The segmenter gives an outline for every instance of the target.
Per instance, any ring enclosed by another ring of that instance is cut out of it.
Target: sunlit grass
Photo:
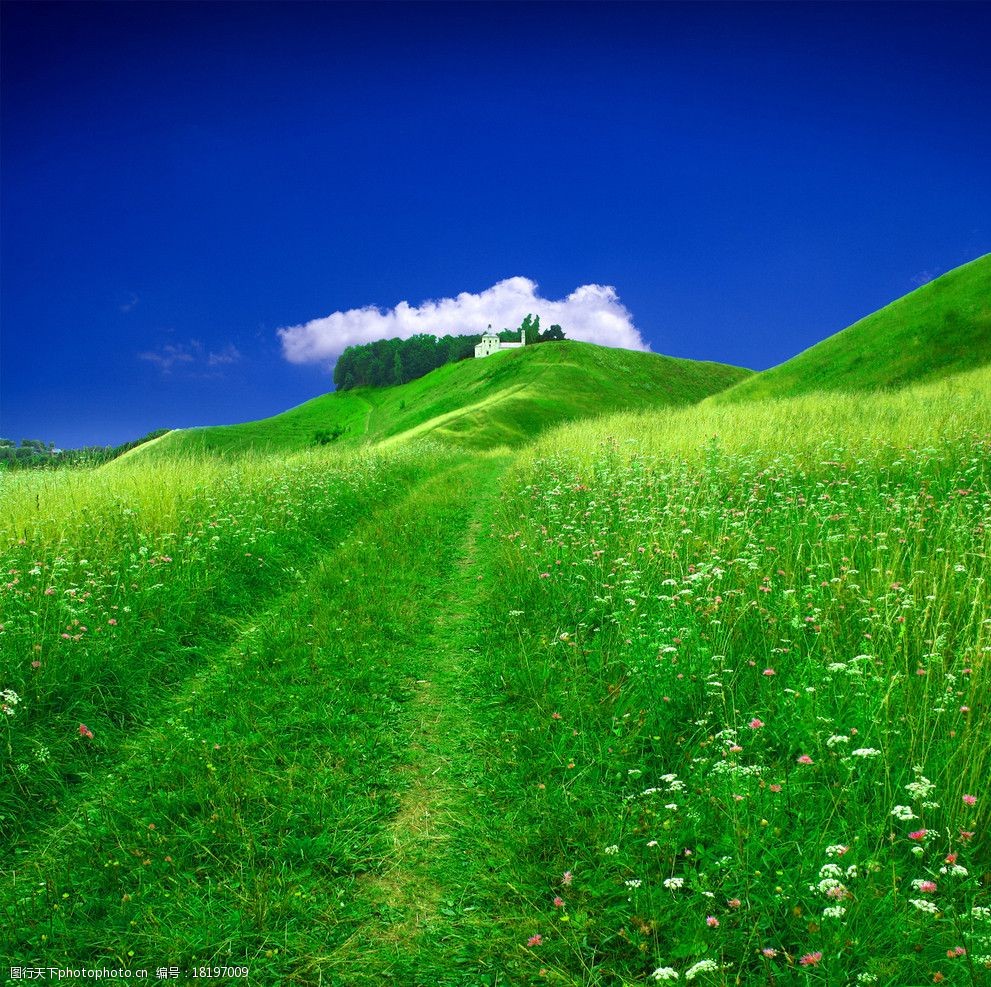
[[[991,958],[991,928],[987,882],[991,726],[983,715],[991,686],[991,599],[987,592],[991,535],[989,374],[979,370],[960,381],[864,400],[816,397],[734,408],[701,408],[613,418],[559,430],[522,457],[498,520],[503,539],[494,598],[504,602],[508,627],[494,656],[526,780],[512,779],[529,809],[518,817],[521,907],[531,915],[533,966],[566,981],[584,968],[583,983],[689,979],[712,983],[977,983]]]

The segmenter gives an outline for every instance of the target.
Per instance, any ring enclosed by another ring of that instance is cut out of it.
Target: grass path
[[[333,957],[333,965],[348,984],[438,984],[463,982],[451,968],[451,943],[458,939],[458,925],[476,909],[465,902],[473,861],[466,851],[466,833],[474,816],[472,802],[478,766],[474,753],[482,743],[483,728],[475,714],[485,704],[475,692],[465,644],[471,641],[478,616],[481,567],[477,555],[478,538],[495,497],[505,457],[484,460],[450,478],[439,480],[449,491],[447,498],[438,495],[437,484],[427,485],[421,490],[431,513],[458,515],[454,524],[444,524],[435,543],[420,548],[443,566],[443,577],[432,586],[426,626],[418,628],[404,661],[423,674],[411,682],[412,696],[397,727],[408,753],[396,770],[397,787],[402,790],[397,811],[386,831],[390,849],[383,869],[361,881],[361,890],[371,905],[370,915]],[[448,945],[437,951],[438,940]]]

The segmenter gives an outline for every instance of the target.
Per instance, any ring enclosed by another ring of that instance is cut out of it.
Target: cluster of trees
[[[19,444],[10,439],[0,438],[0,469],[35,468],[53,468],[61,466],[84,464],[97,465],[109,461],[138,446],[165,433],[168,429],[160,429],[135,440],[115,446],[91,446],[69,450],[57,449],[54,443],[35,439],[22,439]]]
[[[335,366],[333,378],[336,389],[342,391],[361,386],[390,386],[405,383],[423,376],[440,366],[474,357],[474,346],[481,341],[481,334],[438,337],[430,334],[419,334],[406,339],[395,338],[351,346],[345,349]],[[513,331],[504,329],[498,334],[503,341],[516,341],[523,331],[527,346],[549,341],[563,340],[565,335],[560,325],[553,325],[544,331],[540,331],[539,316],[527,315],[519,329]]]

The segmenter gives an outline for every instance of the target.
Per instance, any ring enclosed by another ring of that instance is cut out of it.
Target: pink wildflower
[[[922,842],[927,834],[927,829],[921,829],[916,831],[907,834],[910,840]]]
[[[739,908],[741,905],[741,900],[737,898],[729,899],[727,903],[729,908]]]
[[[715,928],[719,926],[719,920],[714,916],[709,915],[706,919],[706,925],[711,928]]]
[[[763,956],[767,958],[773,958],[777,956],[779,952],[775,949],[770,947],[766,947],[761,950]]]
[[[782,787],[779,783],[774,783],[769,786],[771,793],[779,793],[782,791]]]
[[[750,729],[755,730],[762,728],[765,725],[764,722],[757,718],[755,718],[750,721],[748,725]]]
[[[527,944],[528,947],[538,946],[542,944],[542,936],[539,934],[535,934],[528,939]]]
[[[570,871],[565,871],[562,877],[562,884],[565,886],[569,886],[572,884],[573,876]]]
[[[554,720],[561,720],[562,718],[561,714],[558,712],[553,712],[550,717]]]
[[[972,807],[976,803],[977,799],[974,795],[968,794],[964,794],[962,797],[963,802],[968,805]]]
[[[803,754],[797,758],[797,763],[805,765],[810,765],[814,763],[811,757],[807,754]]]
[[[565,903],[563,899],[559,896],[554,896],[553,903],[555,907],[560,908],[564,907]]]
[[[936,883],[932,881],[921,881],[918,886],[918,890],[925,894],[935,893],[937,889]]]
[[[772,676],[776,675],[776,671],[772,668],[765,668],[762,674],[765,676]]]
[[[804,955],[799,959],[799,964],[803,966],[815,966],[819,964],[822,959],[822,951],[816,951]]]
[[[79,726],[78,731],[79,735],[88,739],[92,739],[94,735],[91,731],[86,725],[81,723]]]

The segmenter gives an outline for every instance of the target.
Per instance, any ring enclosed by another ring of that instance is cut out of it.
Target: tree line
[[[68,450],[57,448],[54,443],[36,439],[22,439],[18,445],[13,439],[0,438],[0,469],[39,468],[54,468],[71,465],[98,465],[107,462],[144,443],[165,434],[169,429],[158,429],[138,439],[114,446],[91,446]]]
[[[383,387],[406,383],[423,376],[441,366],[473,357],[475,345],[481,341],[482,335],[447,335],[440,337],[430,334],[418,334],[406,339],[392,338],[347,347],[338,359],[333,376],[335,386],[338,392],[364,386]],[[566,337],[560,325],[553,325],[544,331],[540,330],[539,316],[528,315],[516,331],[504,329],[498,334],[502,341],[517,341],[521,332],[525,333],[526,345],[562,340]]]

